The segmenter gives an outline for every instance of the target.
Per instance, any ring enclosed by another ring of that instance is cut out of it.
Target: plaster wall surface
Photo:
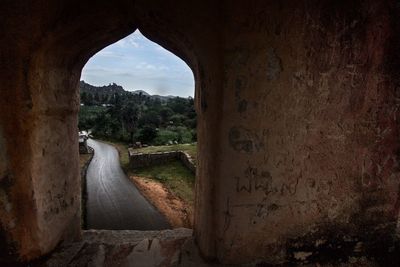
[[[393,70],[399,65],[397,52],[399,33],[392,5],[384,1],[301,1],[288,3],[272,1],[245,1],[225,6],[224,51],[224,94],[220,162],[217,221],[218,258],[234,262],[261,257],[272,263],[296,261],[296,253],[303,251],[308,253],[302,260],[320,259],[322,250],[328,251],[334,259],[338,250],[352,252],[358,242],[374,243],[363,245],[363,251],[373,251],[382,246],[390,246],[398,216],[399,192],[399,130],[398,126],[399,106],[397,100],[399,75]]]

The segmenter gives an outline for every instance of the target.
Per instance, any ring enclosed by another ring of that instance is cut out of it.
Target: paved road
[[[95,150],[94,156],[88,168],[86,180],[87,180],[87,200],[86,207],[87,229],[108,229],[121,230],[125,229],[134,230],[157,230],[169,228],[169,225],[163,215],[158,212],[141,194],[135,186],[124,173],[120,166],[118,152],[114,147],[101,142],[89,139],[87,144]]]

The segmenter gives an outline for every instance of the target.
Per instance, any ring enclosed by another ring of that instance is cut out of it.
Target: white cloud
[[[137,69],[153,70],[161,69],[160,68],[160,66],[156,66],[152,64],[145,62],[141,62],[134,67]]]
[[[130,47],[139,48],[140,46],[141,45],[137,42],[133,40],[123,39],[122,39],[116,43],[115,44],[120,47],[122,48],[126,48]]]
[[[137,48],[141,47],[141,46],[138,41],[132,38],[129,38],[127,41],[129,45],[131,45],[133,47]]]
[[[145,37],[139,32],[141,31],[135,31],[134,33],[122,39],[115,43],[115,45],[116,45],[123,48],[133,47],[134,48],[139,48],[144,47],[140,44],[144,41],[145,41]]]
[[[119,58],[124,58],[124,54],[115,52],[113,51],[105,51],[103,50],[99,52],[95,55],[98,56],[102,57]]]

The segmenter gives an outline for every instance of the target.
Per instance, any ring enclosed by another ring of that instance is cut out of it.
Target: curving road
[[[89,139],[87,144],[95,150],[94,156],[88,168],[86,177],[87,189],[86,216],[88,229],[133,230],[157,230],[166,229],[170,227],[163,215],[156,210],[141,194],[135,186],[124,173],[120,166],[118,152],[114,147],[104,143]]]

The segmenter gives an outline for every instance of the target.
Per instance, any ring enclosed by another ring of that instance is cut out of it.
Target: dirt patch
[[[80,161],[80,166],[81,172],[82,172],[85,166],[89,161],[93,155],[92,153],[88,154],[81,154],[79,155]]]
[[[135,184],[144,196],[165,216],[173,228],[184,227],[188,228],[192,228],[193,222],[193,211],[192,207],[176,196],[162,184],[153,180],[143,177],[134,176],[130,176],[130,178]]]

